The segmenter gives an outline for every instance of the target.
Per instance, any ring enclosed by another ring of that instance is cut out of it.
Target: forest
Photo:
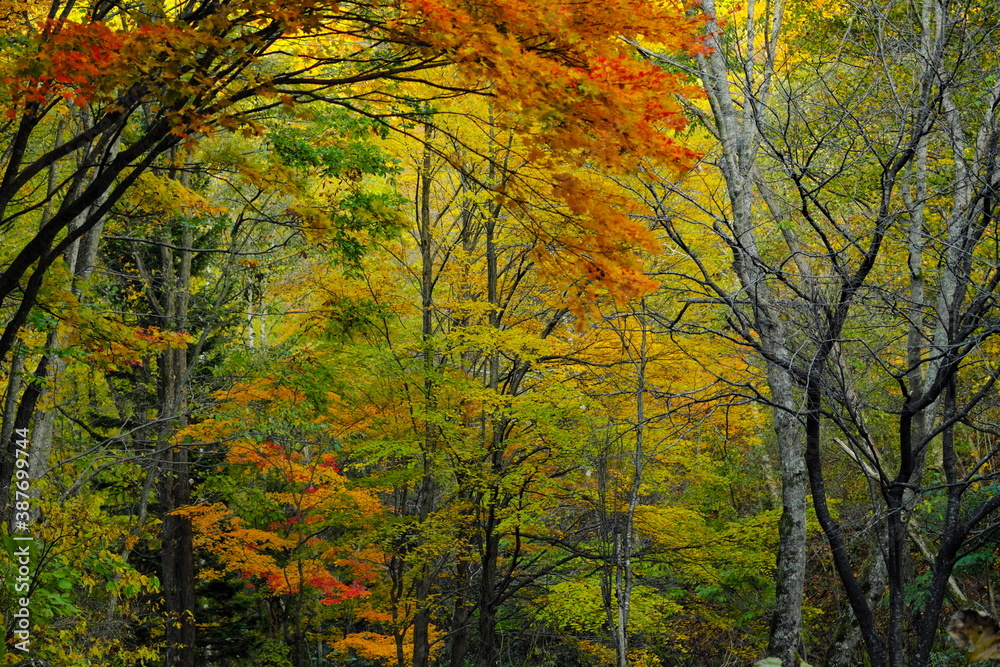
[[[714,666],[941,667],[1000,658],[996,572],[1000,543],[1000,6],[974,0],[0,0],[0,579],[1,665],[43,667],[621,667]]]

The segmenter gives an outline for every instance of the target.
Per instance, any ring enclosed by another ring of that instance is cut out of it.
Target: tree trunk
[[[732,46],[725,42],[729,37],[717,22],[715,0],[707,0],[701,5],[709,19],[706,43],[713,52],[699,58],[702,81],[707,91],[722,152],[721,168],[732,212],[730,245],[736,270],[752,312],[749,320],[739,315],[747,339],[755,339],[749,329],[758,331],[759,351],[764,359],[780,465],[782,512],[779,528],[775,601],[767,654],[781,658],[784,667],[796,667],[801,644],[802,606],[806,567],[806,477],[801,426],[785,330],[775,309],[757,242],[753,206],[757,153],[759,142],[757,111],[767,104],[778,37],[782,24],[783,2],[772,2],[761,33],[753,18],[749,21],[742,49],[742,72],[731,72],[726,57]],[[736,86],[738,96],[754,96],[754,103],[745,103],[738,109],[730,86]],[[753,63],[758,57],[765,63],[758,79],[752,79]]]
[[[480,560],[482,571],[479,584],[479,591],[477,608],[479,613],[476,667],[496,667],[498,660],[498,638],[496,629],[497,617],[496,587],[497,564],[499,545],[499,535],[495,532],[496,520],[491,509],[485,523],[484,550]]]
[[[436,408],[436,392],[433,376],[435,362],[432,336],[434,332],[433,312],[434,306],[434,256],[431,209],[432,173],[432,156],[430,146],[426,145],[424,151],[418,189],[417,210],[421,259],[421,295],[423,359],[424,363],[424,399],[426,413],[430,413]],[[421,562],[417,567],[414,584],[415,602],[416,608],[413,621],[413,667],[428,667],[430,660],[430,646],[431,594],[433,573],[429,563]],[[437,446],[436,426],[427,418],[424,425],[424,442],[421,450],[422,474],[417,495],[417,508],[419,525],[425,523],[434,509],[437,489],[434,466]],[[425,141],[429,141],[432,135],[430,125],[424,125]]]
[[[466,663],[466,658],[468,639],[468,627],[471,616],[471,610],[466,595],[470,580],[470,561],[461,557],[456,564],[456,590],[454,606],[452,614],[451,630],[452,636],[450,644],[450,667],[464,667]]]
[[[193,532],[189,517],[172,514],[173,511],[190,503],[191,477],[188,448],[173,446],[174,433],[186,424],[187,350],[168,348],[161,353],[159,361],[159,386],[158,445],[162,452],[161,469],[158,492],[163,517],[161,527],[161,558],[165,616],[167,620],[165,635],[165,667],[194,667],[196,631],[193,550]],[[182,224],[180,257],[176,257],[167,243],[161,246],[161,274],[164,292],[161,301],[166,330],[183,331],[187,327],[190,290],[193,237],[191,226]]]

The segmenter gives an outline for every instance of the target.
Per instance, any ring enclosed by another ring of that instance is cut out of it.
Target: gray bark
[[[793,378],[789,371],[793,356],[788,347],[789,338],[775,304],[761,256],[754,217],[754,194],[756,190],[757,159],[760,143],[758,109],[766,104],[770,89],[775,50],[782,23],[783,2],[771,3],[769,15],[756,16],[757,5],[753,0],[749,3],[747,32],[741,44],[726,43],[731,38],[716,21],[715,1],[706,0],[702,6],[710,20],[706,28],[711,54],[699,58],[701,78],[710,99],[713,120],[723,156],[719,166],[726,184],[732,216],[727,240],[732,251],[734,267],[751,311],[747,316],[737,312],[744,337],[753,339],[750,329],[755,330],[766,371],[766,384],[772,406],[778,458],[780,463],[782,514],[779,526],[779,544],[777,556],[775,606],[772,616],[768,654],[782,659],[783,667],[795,667],[801,644],[802,610],[806,557],[806,475],[803,454],[803,435]],[[741,51],[740,62],[731,67],[726,54]],[[734,99],[734,92],[745,98],[740,111]],[[761,73],[755,72],[758,57],[766,63]],[[730,303],[738,311],[733,298]]]

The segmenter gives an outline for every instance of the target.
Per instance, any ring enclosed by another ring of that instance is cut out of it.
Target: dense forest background
[[[966,614],[969,655],[944,632],[957,609],[995,613],[1000,499],[1000,303],[1000,9],[985,0],[786,0],[678,3],[631,0],[284,0],[0,0],[0,575],[1,663],[172,667],[706,665],[961,665],[997,650],[988,621]]]

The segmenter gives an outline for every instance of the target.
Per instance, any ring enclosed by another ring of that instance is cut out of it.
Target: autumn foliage
[[[615,206],[598,206],[599,192],[572,172],[585,165],[622,172],[635,171],[641,159],[656,158],[673,172],[689,169],[696,155],[674,137],[687,123],[677,100],[663,90],[693,91],[683,78],[635,57],[625,40],[641,37],[673,51],[702,52],[695,33],[700,20],[668,4],[587,2],[582,4],[425,2],[368,4],[348,10],[339,5],[283,3],[280,11],[266,3],[248,1],[160,7],[155,12],[126,11],[109,21],[98,7],[89,17],[24,13],[21,33],[3,60],[6,116],[23,132],[40,131],[38,124],[63,98],[88,109],[94,127],[46,158],[56,159],[92,133],[106,131],[142,108],[149,114],[148,134],[133,156],[225,129],[261,133],[255,114],[312,100],[324,100],[384,119],[422,113],[409,100],[442,98],[461,92],[489,97],[496,116],[529,138],[520,157],[557,178],[555,188],[538,177],[515,177],[491,186],[498,200],[521,210],[524,222],[540,235],[548,249],[543,254],[576,269],[589,268],[589,279],[632,296],[652,288],[641,276],[630,247],[656,245],[645,230]],[[537,191],[565,206],[554,221],[543,221],[528,203]],[[36,170],[25,165],[24,178],[14,180],[19,188]],[[21,166],[15,160],[7,171],[11,177]]]
[[[745,305],[724,252],[740,245],[696,234],[723,187],[703,159],[714,147],[703,131],[706,102],[692,75],[713,50],[701,4],[625,0],[467,0],[104,2],[0,2],[0,213],[1,435],[29,428],[36,443],[30,462],[37,546],[31,603],[40,659],[73,667],[119,664],[313,666],[653,665],[756,660],[766,654],[780,518],[767,391],[760,390],[761,361],[719,305]],[[0,454],[0,486],[17,475],[9,438]],[[18,572],[7,529],[0,579]],[[823,598],[810,610],[825,623],[837,605]],[[10,630],[12,595],[2,591],[0,616]],[[681,212],[687,225],[673,235],[662,226]],[[8,645],[0,663],[22,658]],[[733,289],[729,302],[708,288]]]

